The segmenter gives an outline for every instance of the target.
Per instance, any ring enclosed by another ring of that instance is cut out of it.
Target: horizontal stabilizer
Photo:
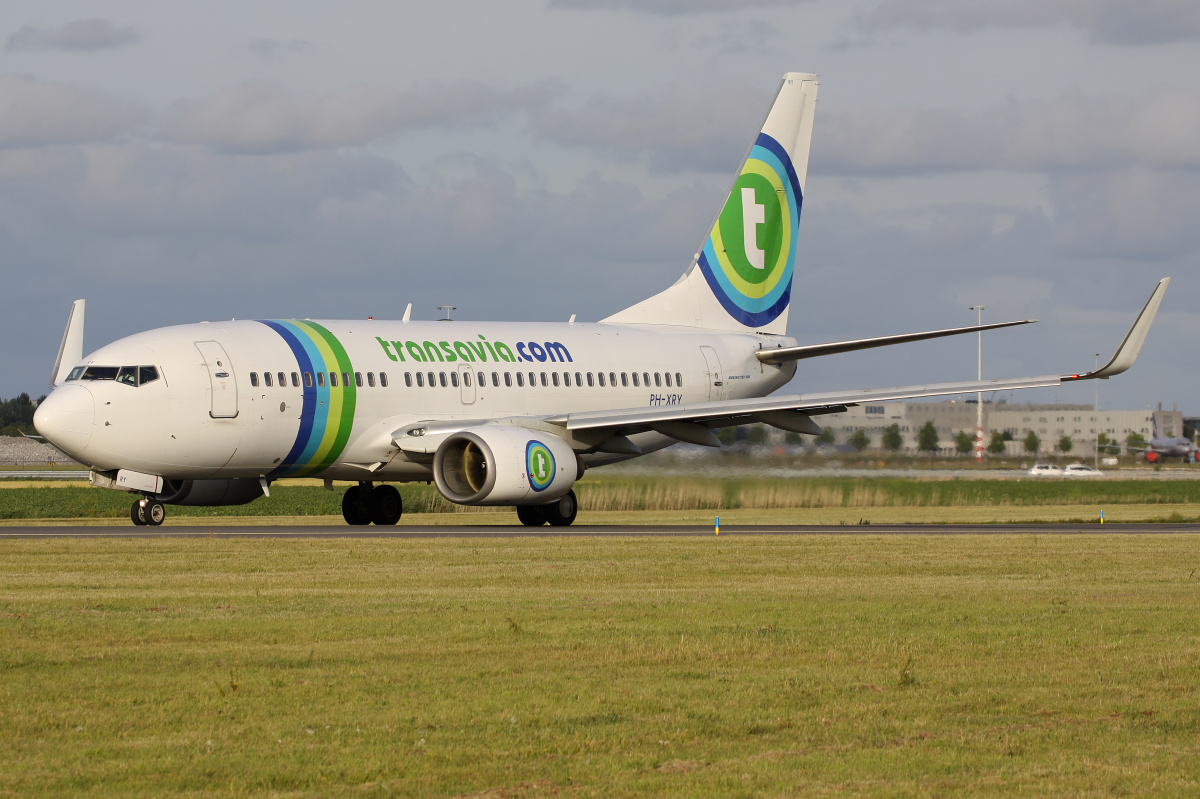
[[[912,342],[1033,323],[1038,320],[1020,320],[1007,322],[880,337],[852,340],[814,345],[807,345],[760,350],[755,356],[763,363],[775,365],[797,360]]]

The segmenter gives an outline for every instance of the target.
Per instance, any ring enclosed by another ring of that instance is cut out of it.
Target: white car
[[[1029,471],[1029,475],[1033,477],[1046,478],[1057,478],[1063,476],[1063,471],[1058,465],[1040,463],[1034,465]]]
[[[1074,463],[1066,466],[1062,471],[1062,476],[1067,477],[1097,477],[1102,475],[1101,471],[1080,463]]]

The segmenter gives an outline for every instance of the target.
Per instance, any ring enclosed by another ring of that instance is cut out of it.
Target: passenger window
[[[634,387],[639,387],[639,378],[637,373],[632,373],[632,382]]]
[[[524,373],[516,372],[516,378],[518,387],[524,387]]]
[[[650,387],[650,378],[649,373],[643,373],[643,383],[646,387]]]
[[[617,387],[617,380],[615,372],[609,372],[609,382],[612,387]]]
[[[139,369],[139,385],[143,385],[158,379],[159,375],[157,368],[153,366],[141,366]]]
[[[477,375],[477,385],[482,388],[487,386],[487,377],[485,373],[479,372]]]
[[[536,387],[536,375],[532,371],[528,373],[530,387]]]
[[[361,372],[355,372],[355,383],[358,388],[363,388],[363,377]]]
[[[406,387],[413,387],[412,373],[406,372],[404,376],[405,383]]]
[[[559,387],[559,377],[558,373],[552,373],[551,376],[554,387]],[[543,372],[543,386],[545,383],[545,375]]]
[[[250,383],[252,387],[258,387],[259,381],[258,374],[255,372],[250,372]]]
[[[605,387],[605,377],[604,373],[600,372],[601,373],[597,373],[598,383],[599,387]]]
[[[439,380],[441,387],[446,387],[447,385],[446,373],[444,372],[439,373],[440,380]]]
[[[469,372],[463,372],[463,383],[465,387],[471,387],[472,383],[472,374]]]
[[[681,373],[675,373],[676,383],[676,387],[682,387],[682,378]]]
[[[428,379],[428,384],[431,388],[436,386],[436,379],[435,374],[431,371],[427,373]]]
[[[376,382],[375,380],[375,376],[373,372],[367,372],[367,382],[369,387],[375,387]]]
[[[459,381],[457,372],[452,372],[449,374],[450,382],[453,387],[459,387]]]
[[[342,381],[343,386],[348,387],[350,386],[350,377],[348,373],[342,373]]]
[[[329,375],[329,383],[331,387],[338,387],[338,380],[337,373],[330,372]]]
[[[588,387],[594,387],[594,380],[593,373],[589,372],[587,374],[587,383]]]
[[[492,383],[493,387],[500,387],[500,382],[499,373],[493,371],[492,376]]]
[[[325,372],[316,372],[317,383],[318,387],[325,387],[326,383],[325,378]]]
[[[504,381],[506,387],[511,387],[512,385],[511,373],[507,372],[504,375]]]
[[[418,387],[424,387],[424,374],[417,371],[416,376],[416,383]]]
[[[654,373],[655,387],[661,387],[662,383],[661,382],[661,378],[660,373]]]
[[[379,375],[380,385],[385,388],[388,387],[388,378],[386,372],[381,372]]]
[[[307,371],[303,373],[304,383],[305,388],[311,388],[313,385],[313,381],[312,374]]]
[[[276,384],[280,387],[287,387],[287,381],[286,376],[284,372],[278,372],[277,375],[278,383]]]
[[[300,381],[298,373],[294,372],[291,372],[291,383],[293,387],[300,387]]]
[[[622,387],[628,387],[629,383],[627,373],[621,373],[621,383]]]
[[[666,387],[672,387],[672,382],[670,373],[665,373],[665,381]]]
[[[137,386],[137,375],[136,373],[137,367],[133,366],[124,366],[119,369],[115,382],[135,387]]]
[[[263,377],[264,385],[267,387],[272,387],[272,375],[268,372],[264,372]]]
[[[583,381],[582,374],[577,372],[575,375],[575,384],[578,388],[583,386]]]

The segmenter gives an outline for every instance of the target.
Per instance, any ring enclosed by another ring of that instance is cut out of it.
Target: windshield
[[[135,387],[157,380],[160,376],[156,367],[147,365],[134,366],[79,366],[72,369],[68,376],[67,381],[81,380],[86,381],[113,380],[119,383]]]

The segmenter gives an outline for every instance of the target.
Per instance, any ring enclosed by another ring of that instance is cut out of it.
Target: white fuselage
[[[791,339],[750,333],[716,333],[693,328],[597,324],[266,320],[191,324],[151,330],[111,343],[83,359],[86,367],[154,366],[158,377],[141,382],[77,377],[60,385],[44,403],[43,413],[55,419],[56,445],[96,471],[124,469],[175,479],[311,476],[340,480],[429,480],[429,463],[408,458],[391,440],[398,429],[418,421],[540,419],[576,412],[761,397],[785,385],[795,367],[762,365],[753,354],[765,346],[790,346]],[[675,442],[673,438],[645,432],[636,440],[646,452]],[[592,465],[631,457],[579,448]]]

